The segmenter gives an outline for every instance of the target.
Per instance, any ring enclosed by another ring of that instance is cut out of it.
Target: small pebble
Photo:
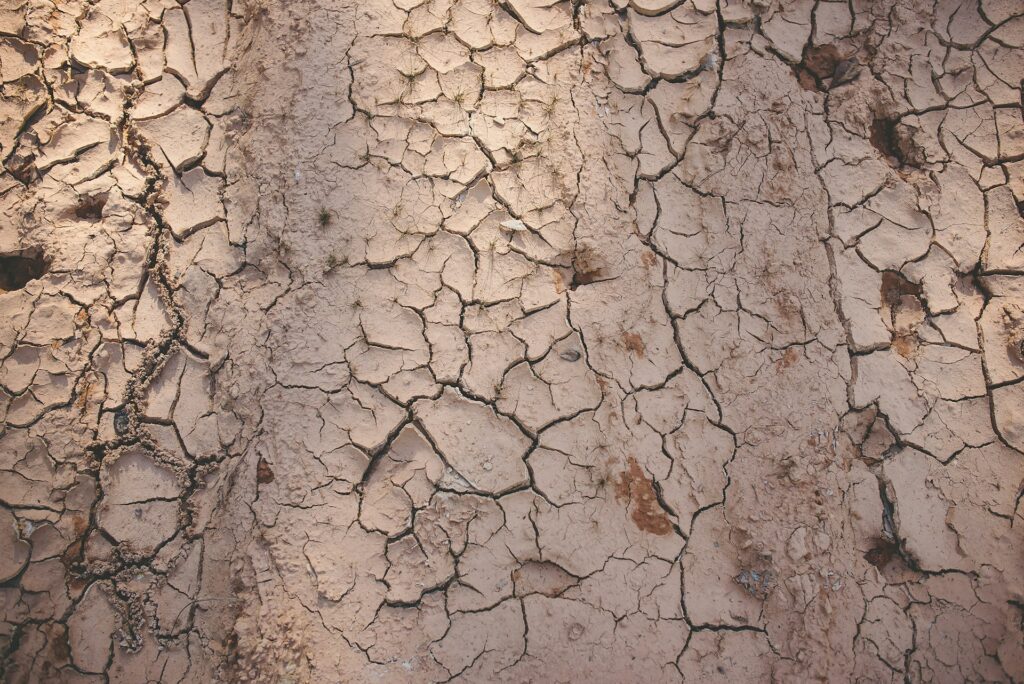
[[[113,423],[115,432],[119,435],[125,434],[129,428],[129,418],[126,412],[122,409],[115,413]]]

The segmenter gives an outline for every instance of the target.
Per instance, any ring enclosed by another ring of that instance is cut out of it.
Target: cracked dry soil
[[[1009,0],[0,0],[0,645],[4,682],[745,682],[749,681],[1024,682],[1024,119],[1024,5]]]

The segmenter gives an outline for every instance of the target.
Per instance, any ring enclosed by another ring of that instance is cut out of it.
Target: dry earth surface
[[[469,682],[1024,681],[1024,119],[1024,7],[1016,0],[84,0],[0,0],[0,645],[4,682]]]

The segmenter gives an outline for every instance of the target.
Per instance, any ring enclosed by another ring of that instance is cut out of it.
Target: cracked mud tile
[[[661,0],[211,0],[10,2],[0,9],[0,677],[12,682],[371,681],[1024,681],[1021,532],[1024,527],[1024,120],[1021,108],[1024,13],[1006,0],[951,3]]]

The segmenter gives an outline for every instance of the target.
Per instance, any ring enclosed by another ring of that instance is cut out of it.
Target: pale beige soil
[[[315,0],[0,0],[0,672],[5,682],[963,682],[1024,682],[1024,119],[1024,5],[1008,0]]]

